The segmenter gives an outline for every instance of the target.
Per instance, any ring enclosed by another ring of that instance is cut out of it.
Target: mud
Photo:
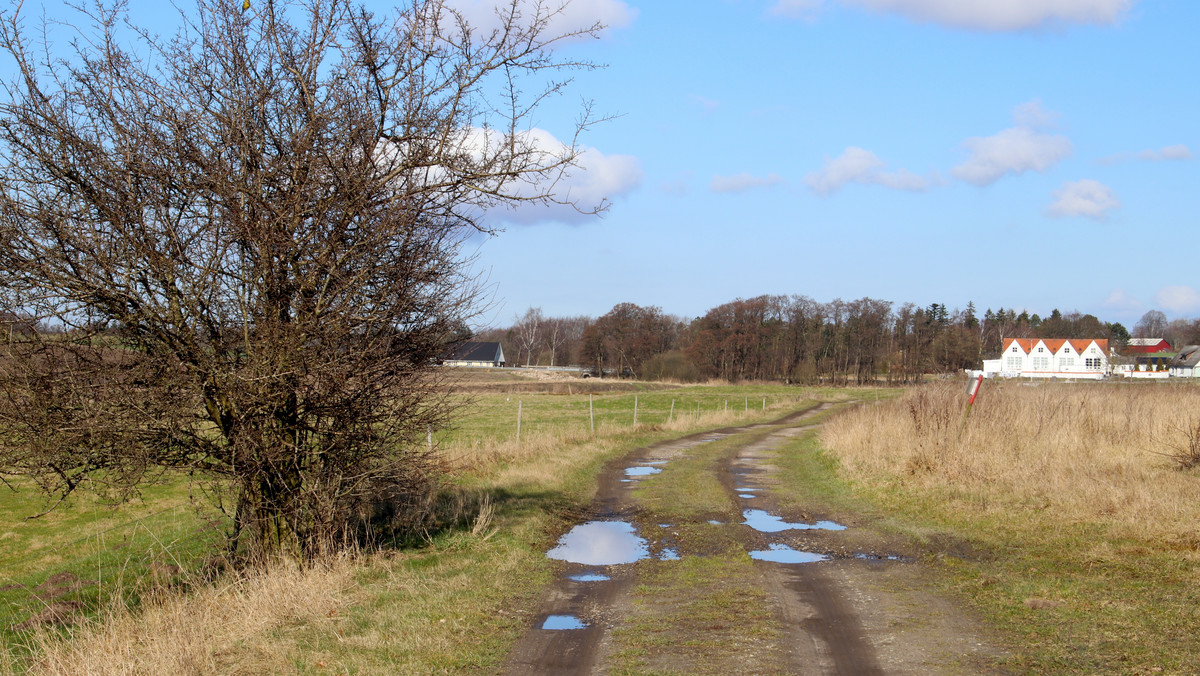
[[[655,444],[610,464],[599,480],[598,490],[588,517],[590,522],[621,523],[626,536],[646,542],[642,556],[669,562],[679,558],[678,549],[663,543],[670,524],[658,523],[659,533],[636,533],[630,524],[638,507],[630,494],[641,474],[628,472],[632,467],[660,467],[702,443],[735,436],[747,439],[721,466],[719,480],[747,520],[741,536],[783,631],[782,644],[773,649],[782,658],[771,668],[774,673],[819,674],[912,674],[1003,673],[994,666],[1005,652],[982,624],[936,593],[919,562],[919,554],[904,543],[875,532],[853,515],[814,514],[793,510],[783,515],[771,497],[771,488],[779,481],[770,462],[774,450],[808,428],[807,419],[828,407],[823,406],[767,424],[702,433]],[[562,560],[560,578],[548,591],[529,630],[511,652],[503,671],[509,674],[587,674],[608,672],[604,653],[607,633],[621,624],[638,567],[597,558],[550,555]],[[680,673],[710,673],[713,665],[671,664],[668,671]],[[643,510],[639,523],[656,523]]]

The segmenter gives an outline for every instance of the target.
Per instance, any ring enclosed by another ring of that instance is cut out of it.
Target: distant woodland
[[[1120,323],[1104,322],[1093,315],[1055,310],[1047,317],[1002,308],[979,313],[972,302],[963,310],[936,303],[923,307],[868,298],[819,302],[804,296],[761,296],[725,303],[692,320],[664,313],[661,308],[621,302],[601,317],[546,317],[539,308],[530,308],[509,327],[477,332],[473,340],[502,341],[509,364],[554,366],[577,365],[598,374],[692,381],[719,378],[730,380],[782,380],[791,382],[849,384],[875,382],[905,383],[927,375],[980,367],[982,358],[996,358],[1006,337],[1093,338],[1110,340],[1110,347],[1119,351],[1131,337],[1162,337],[1175,346],[1200,343],[1200,320],[1169,320],[1160,310],[1148,311],[1130,331]]]

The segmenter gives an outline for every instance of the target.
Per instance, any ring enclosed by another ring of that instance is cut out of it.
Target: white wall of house
[[[1027,340],[1028,348],[1017,339],[1010,339],[1005,342],[1000,359],[1000,375],[1006,377],[1101,379],[1109,373],[1109,364],[1107,354],[1095,341],[1064,341],[1055,349],[1044,339]],[[1057,339],[1048,342],[1057,344]]]

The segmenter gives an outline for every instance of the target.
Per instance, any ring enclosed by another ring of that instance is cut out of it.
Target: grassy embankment
[[[13,528],[4,536],[15,553],[38,545],[51,555],[16,556],[0,563],[16,587],[8,590],[6,628],[50,605],[37,591],[52,574],[70,571],[80,579],[50,598],[83,610],[90,621],[64,631],[40,625],[32,632],[6,632],[7,671],[26,670],[30,653],[38,656],[32,672],[223,673],[235,668],[256,672],[343,673],[399,673],[495,667],[527,623],[524,613],[550,578],[551,565],[543,555],[555,536],[589,502],[595,474],[607,459],[655,440],[738,421],[776,417],[802,405],[809,393],[796,388],[715,386],[672,388],[602,382],[531,384],[526,380],[482,375],[472,379],[475,403],[464,411],[459,428],[435,439],[459,471],[442,496],[443,527],[431,531],[424,546],[341,560],[303,571],[282,563],[269,572],[204,582],[201,574],[207,549],[197,544],[216,533],[187,509],[186,486],[178,483],[149,490],[140,504],[112,509],[90,500],[73,501],[40,522],[19,522],[15,513],[35,511],[27,491],[8,496]],[[160,518],[169,513],[178,532],[167,534],[150,520],[137,521],[138,511]],[[638,426],[633,426],[634,396],[638,406]],[[167,561],[180,568],[162,571]],[[519,406],[521,437],[516,439]]]
[[[900,400],[860,408],[834,420],[821,433],[827,452],[808,454],[809,474],[829,476],[835,466],[860,498],[870,499],[881,522],[928,544],[946,578],[948,589],[982,610],[986,618],[1019,639],[1012,666],[1020,672],[1067,674],[1200,673],[1200,512],[1200,474],[1196,468],[1180,469],[1175,457],[1180,450],[1200,452],[1200,387],[1190,384],[987,383],[964,426],[961,419],[966,400],[960,384],[913,389]]]

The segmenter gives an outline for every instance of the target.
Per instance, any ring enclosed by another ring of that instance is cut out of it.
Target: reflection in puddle
[[[711,525],[723,525],[723,522],[716,520],[710,520],[707,522]]]
[[[549,630],[575,630],[587,628],[587,625],[572,615],[549,615],[546,619],[542,626],[542,629]]]
[[[810,563],[828,560],[828,556],[816,553],[799,551],[782,544],[771,544],[767,551],[753,551],[749,553],[752,559],[764,561],[789,564]]]
[[[740,498],[747,499],[751,499],[757,497],[757,496],[751,493],[739,493],[738,496]]]
[[[624,469],[627,476],[646,476],[660,473],[662,469],[657,467],[645,466],[637,466]]]
[[[857,553],[853,555],[855,559],[874,561],[881,561],[885,560],[890,561],[902,561],[906,562],[912,560],[898,555],[883,555],[877,554]]]
[[[743,511],[744,523],[758,531],[772,533],[787,530],[825,530],[836,531],[845,530],[846,527],[831,521],[819,521],[815,524],[793,523],[785,522],[779,517],[770,514],[763,510],[749,509]]]
[[[611,579],[609,576],[601,574],[578,574],[569,576],[569,579],[578,582],[590,582],[607,581]]]
[[[658,558],[662,561],[675,561],[680,560],[680,555],[675,550],[668,548],[663,549]]]
[[[637,535],[633,526],[627,522],[611,521],[594,521],[576,526],[559,540],[558,546],[546,553],[549,558],[587,565],[610,565],[630,563],[649,557],[647,541]]]

